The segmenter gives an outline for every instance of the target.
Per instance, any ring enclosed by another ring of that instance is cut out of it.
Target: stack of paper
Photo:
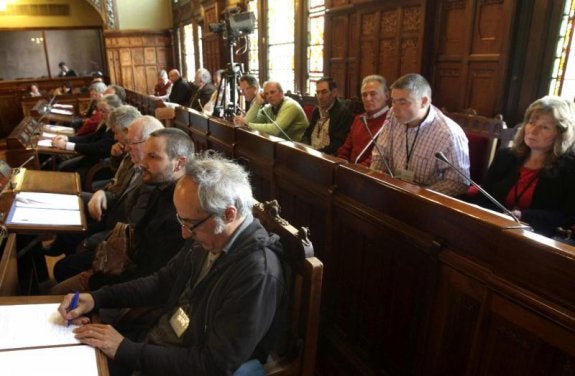
[[[77,327],[73,325],[68,327],[63,319],[57,311],[58,304],[27,304],[25,305],[10,305],[0,306],[0,361],[0,374],[14,376],[42,375],[46,376],[67,374],[98,375],[97,359],[95,349],[89,346],[82,345],[74,337],[73,329]]]
[[[32,192],[19,192],[16,195],[7,220],[5,224],[56,225],[81,225],[80,201],[78,196],[69,194],[44,193]]]

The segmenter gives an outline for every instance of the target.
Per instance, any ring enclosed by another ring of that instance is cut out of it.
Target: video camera
[[[250,34],[254,31],[256,22],[255,16],[253,12],[242,12],[238,6],[227,10],[225,14],[225,19],[218,23],[213,23],[209,25],[210,32],[221,34],[224,40],[234,40],[237,38]]]

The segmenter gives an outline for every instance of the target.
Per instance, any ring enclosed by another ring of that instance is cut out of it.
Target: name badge
[[[170,325],[174,331],[178,338],[186,331],[189,325],[190,320],[184,310],[180,306],[172,316],[169,321]]]
[[[396,175],[396,177],[402,180],[413,183],[414,181],[414,172],[410,170],[400,169],[399,169]]]

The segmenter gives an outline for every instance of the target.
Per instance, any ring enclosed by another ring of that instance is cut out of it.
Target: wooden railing
[[[572,285],[575,274],[575,248],[535,234],[506,217],[323,154],[303,145],[238,128],[222,120],[211,119],[190,109],[176,108],[174,125],[187,131],[199,149],[213,148],[237,160],[249,168],[256,198],[261,201],[277,198],[282,208],[282,215],[295,226],[309,226],[317,257],[325,264],[320,340],[317,366],[319,373],[329,375],[374,374],[430,375],[459,375],[468,374],[511,375],[571,373],[575,362],[575,290]]]

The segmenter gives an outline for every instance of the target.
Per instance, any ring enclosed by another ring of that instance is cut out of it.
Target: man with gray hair
[[[418,74],[406,74],[391,85],[392,110],[387,124],[377,140],[377,146],[373,149],[371,169],[387,172],[387,165],[395,177],[452,196],[460,195],[466,192],[469,182],[446,163],[436,159],[435,154],[441,152],[465,176],[469,177],[469,163],[468,140],[461,127],[431,104],[431,87],[425,78]]]
[[[169,79],[172,83],[172,89],[168,97],[168,102],[164,104],[169,107],[182,106],[188,106],[190,101],[191,89],[189,82],[182,77],[177,69],[171,69],[168,74]]]
[[[281,260],[282,247],[278,236],[267,232],[251,212],[254,201],[247,173],[240,165],[213,155],[203,155],[195,158],[187,164],[185,176],[179,180],[173,197],[183,238],[195,240],[185,246],[166,266],[151,276],[123,284],[106,287],[91,293],[80,294],[78,307],[70,311],[66,310],[73,295],[67,295],[59,308],[61,315],[77,324],[86,324],[75,330],[76,336],[81,342],[101,349],[110,359],[112,368],[119,365],[129,372],[152,374],[195,375],[231,374],[252,358],[264,362],[271,350],[275,349],[283,328],[280,323],[287,311],[286,278]],[[89,324],[83,315],[97,308],[115,308],[150,305],[161,306],[164,313],[151,328],[138,336],[134,333],[121,334],[110,325]]]
[[[192,98],[188,106],[200,112],[203,112],[204,107],[210,100],[213,94],[217,89],[212,83],[212,78],[211,74],[207,69],[203,68],[199,68],[196,72],[194,81],[192,87]]]
[[[352,163],[359,164],[369,167],[371,160],[371,151],[373,147],[374,138],[383,126],[387,117],[389,109],[388,105],[389,91],[386,80],[383,76],[377,75],[368,75],[362,80],[361,91],[361,97],[365,113],[356,116],[344,142],[338,149],[336,155]]]

